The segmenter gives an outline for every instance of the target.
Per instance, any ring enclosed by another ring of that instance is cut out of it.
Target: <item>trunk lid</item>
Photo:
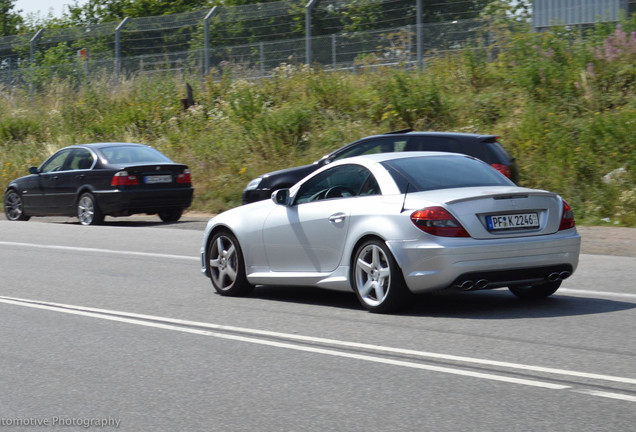
[[[489,239],[545,235],[557,232],[560,224],[562,209],[562,199],[555,193],[539,190],[516,187],[502,187],[489,187],[446,189],[417,193],[407,197],[407,208],[415,210],[419,209],[422,202],[418,198],[441,205],[447,209],[463,226],[474,239]]]
[[[129,176],[136,176],[138,181],[137,185],[132,187],[142,189],[158,189],[167,188],[190,187],[191,183],[182,183],[178,181],[179,175],[189,168],[183,164],[168,163],[162,164],[158,163],[156,164],[149,164],[129,166],[122,166],[122,170],[126,171]]]

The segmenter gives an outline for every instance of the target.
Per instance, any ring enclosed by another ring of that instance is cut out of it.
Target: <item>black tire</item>
[[[218,293],[224,296],[230,296],[235,297],[244,296],[250,293],[254,287],[247,281],[244,260],[241,248],[237,239],[233,234],[226,230],[222,230],[214,233],[207,247],[207,261],[206,266],[213,286]]]
[[[90,225],[97,225],[102,224],[104,220],[104,216],[100,209],[96,200],[92,194],[87,192],[81,195],[77,204],[77,214],[80,224],[87,226]]]
[[[20,194],[14,189],[9,189],[4,196],[4,207],[5,215],[8,220],[15,221],[27,221],[31,218],[24,213],[24,206],[22,198]]]
[[[509,287],[509,290],[516,296],[523,299],[540,299],[545,298],[555,293],[561,285],[561,281],[557,281],[553,282],[546,282],[541,284],[531,285],[514,285]]]
[[[164,222],[176,222],[181,218],[183,211],[182,209],[171,209],[173,210],[168,210],[159,212],[158,215],[160,219]]]
[[[356,251],[351,266],[351,285],[362,306],[370,312],[379,313],[395,312],[403,306],[411,294],[405,284],[402,272],[387,246],[380,239],[370,239],[359,246]]]

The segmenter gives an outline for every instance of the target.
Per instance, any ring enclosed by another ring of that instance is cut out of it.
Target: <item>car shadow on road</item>
[[[361,306],[353,292],[346,292],[332,291],[313,287],[273,286],[257,286],[249,296],[263,300],[323,306],[355,310],[362,310]]]
[[[544,318],[599,314],[627,310],[636,308],[636,303],[603,298],[570,296],[557,293],[547,298],[535,300],[519,299],[506,290],[490,290],[481,292],[418,296],[409,308],[402,311],[402,315],[471,319],[515,319]]]
[[[414,296],[407,306],[394,315],[407,316],[436,317],[466,319],[519,319],[556,317],[599,314],[627,310],[636,308],[636,303],[601,298],[561,295],[557,292],[551,297],[538,300],[521,300],[504,289],[481,291],[477,292]],[[354,293],[330,291],[311,287],[299,287],[259,286],[252,292],[251,297],[265,300],[322,306],[364,311]]]

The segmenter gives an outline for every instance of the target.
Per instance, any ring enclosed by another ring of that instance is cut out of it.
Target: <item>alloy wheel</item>
[[[223,291],[230,289],[236,280],[238,271],[238,262],[237,258],[236,247],[231,239],[223,235],[219,235],[214,241],[210,250],[210,269],[211,277],[214,283],[215,287]]]
[[[374,307],[382,304],[389,294],[389,289],[391,285],[391,270],[388,258],[384,251],[376,244],[369,244],[358,252],[355,268],[355,285],[360,298],[368,305]]]
[[[5,214],[7,218],[12,221],[25,220],[29,218],[24,215],[23,208],[23,202],[21,196],[14,190],[9,190],[5,196],[4,202],[5,208]]]

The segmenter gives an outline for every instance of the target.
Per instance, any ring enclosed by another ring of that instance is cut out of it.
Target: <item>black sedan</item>
[[[518,183],[518,169],[515,161],[501,145],[498,141],[499,136],[448,132],[416,132],[408,129],[364,138],[344,146],[326,155],[312,164],[298,167],[290,168],[262,175],[249,182],[242,195],[242,203],[245,204],[270,198],[273,191],[289,187],[323,166],[337,160],[367,154],[409,151],[437,151],[466,154],[477,158],[489,164],[515,183]]]
[[[187,166],[174,162],[157,150],[145,145],[130,143],[95,143],[66,147],[56,152],[39,167],[30,168],[30,175],[11,181],[7,187],[4,197],[4,206],[7,219],[15,221],[27,221],[32,216],[77,216],[82,225],[94,225],[102,223],[105,216],[126,216],[138,213],[158,214],[163,222],[173,222],[179,220],[184,209],[190,206],[193,194],[190,171]]]

